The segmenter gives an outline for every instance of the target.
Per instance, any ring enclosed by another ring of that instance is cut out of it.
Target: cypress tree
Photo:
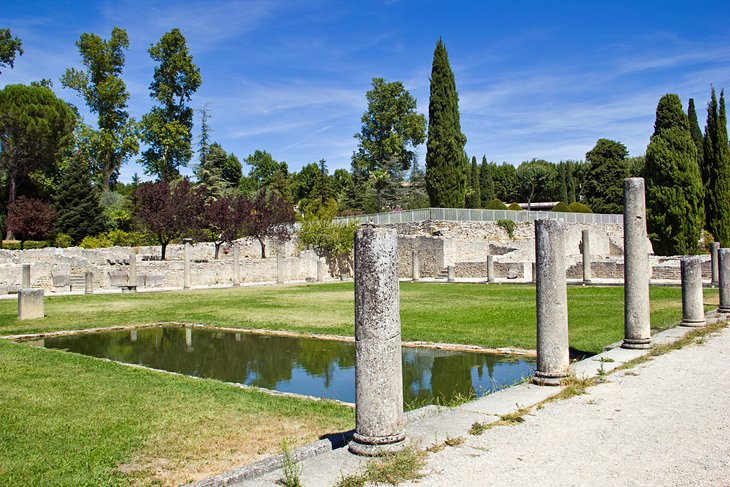
[[[730,245],[730,150],[728,146],[727,124],[724,99],[724,91],[721,91],[719,108],[714,88],[712,87],[711,100],[708,106],[708,113],[704,141],[704,173],[706,177],[705,209],[706,215],[706,227],[723,247]]]
[[[447,52],[440,37],[434,52],[430,85],[428,137],[426,160],[426,185],[431,207],[463,207],[465,199],[468,167],[468,160],[464,154],[466,138],[461,132],[458,99],[453,72],[450,67]]]
[[[489,202],[496,197],[495,194],[494,184],[491,173],[491,168],[487,161],[486,157],[484,154],[480,167],[480,182],[481,204],[482,208],[486,207]]]
[[[467,208],[480,208],[481,204],[481,194],[479,169],[475,155],[472,158],[469,180],[465,203]]]
[[[697,160],[697,151],[690,129],[690,123],[683,111],[679,97],[675,93],[662,96],[657,106],[655,128],[646,152],[645,162],[647,221],[649,234],[655,253],[659,255],[675,255],[696,254],[704,220],[703,187]]]
[[[689,100],[687,116],[688,116],[690,131],[691,135],[697,149],[697,160],[701,171],[703,170],[704,162],[703,137],[698,121],[694,101],[691,97]],[[705,178],[703,174],[703,183],[705,182]]]
[[[568,204],[576,202],[575,182],[573,178],[573,164],[569,161],[565,163],[566,165],[567,180],[566,182],[567,186],[568,198]]]
[[[80,152],[76,152],[69,161],[68,169],[57,188],[54,204],[57,211],[57,217],[56,226],[57,230],[69,235],[76,244],[86,236],[99,234],[105,230],[105,222],[103,212],[100,203],[100,195],[98,189],[93,186],[89,165]]]
[[[560,202],[567,204],[568,202],[568,195],[566,169],[566,164],[561,162],[557,166],[559,181],[559,196]]]

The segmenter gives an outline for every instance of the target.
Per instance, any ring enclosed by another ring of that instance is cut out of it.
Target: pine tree
[[[426,161],[426,185],[431,207],[464,207],[468,166],[468,160],[464,154],[466,138],[461,132],[457,93],[454,76],[449,64],[447,52],[440,37],[434,52],[430,86],[428,135]]]
[[[480,182],[479,169],[475,155],[472,159],[468,186],[465,201],[465,206],[468,208],[480,208],[481,204],[481,193]]]
[[[706,227],[723,247],[730,245],[730,152],[728,145],[727,124],[724,99],[724,91],[721,91],[719,108],[714,88],[712,87],[711,100],[708,106],[708,113],[704,141],[704,156],[705,196]]]
[[[645,155],[645,165],[647,220],[649,234],[655,253],[659,255],[677,255],[696,254],[704,222],[703,187],[697,160],[697,150],[692,137],[689,120],[683,111],[679,97],[675,93],[662,96],[657,106],[655,128]]]
[[[89,164],[83,157],[80,152],[75,152],[69,161],[68,170],[57,187],[54,205],[57,210],[56,226],[57,230],[70,236],[76,244],[86,236],[99,234],[105,230],[105,222],[100,203],[100,194],[93,184]]]
[[[484,155],[479,169],[480,175],[480,186],[481,206],[482,208],[486,207],[489,202],[495,198],[495,193],[494,184],[491,173],[491,167],[487,161],[486,155]]]
[[[702,133],[698,123],[698,120],[695,108],[694,100],[691,97],[689,100],[687,117],[688,116],[690,131],[691,135],[697,149],[697,160],[701,172],[704,165],[704,151],[703,146],[704,142]],[[703,184],[705,179],[703,174]]]

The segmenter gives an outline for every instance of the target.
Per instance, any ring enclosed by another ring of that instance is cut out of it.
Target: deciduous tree
[[[260,191],[251,203],[249,212],[244,215],[243,230],[244,235],[254,237],[259,241],[261,248],[261,257],[266,258],[266,250],[265,239],[270,238],[281,241],[289,239],[296,219],[292,205],[285,198],[274,192]]]
[[[9,28],[0,28],[0,67],[10,66],[9,67],[14,68],[14,63],[16,56],[21,56],[24,52],[22,48],[22,41],[17,36],[13,36]]]
[[[215,248],[214,260],[219,258],[219,250],[223,243],[230,243],[240,236],[242,232],[245,216],[251,212],[251,201],[241,194],[229,194],[206,204],[204,209],[202,222],[205,229],[214,242]]]
[[[20,195],[9,207],[9,211],[5,223],[8,231],[15,235],[21,242],[21,249],[23,249],[25,241],[30,240],[39,240],[45,238],[51,233],[56,216],[56,212],[51,205],[40,200],[26,197]]]

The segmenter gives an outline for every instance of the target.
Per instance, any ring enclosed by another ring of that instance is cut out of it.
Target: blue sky
[[[126,29],[131,40],[124,75],[130,93],[129,112],[138,119],[152,107],[148,89],[154,65],[146,50],[166,32],[178,26],[186,37],[195,62],[201,69],[203,84],[191,103],[195,109],[210,104],[213,139],[242,159],[257,149],[264,149],[296,171],[305,164],[326,158],[329,169],[348,168],[366,105],[365,96],[373,76],[402,82],[418,102],[418,111],[427,115],[429,80],[433,50],[440,35],[444,38],[460,96],[461,121],[469,155],[516,164],[536,157],[551,160],[582,159],[600,137],[622,141],[633,155],[643,154],[651,134],[657,102],[663,93],[678,93],[685,107],[689,98],[694,97],[703,128],[711,84],[718,88],[730,88],[730,1],[519,1],[390,1],[374,2],[269,0],[180,2],[151,0],[83,1],[2,1],[0,27],[8,27],[23,40],[24,55],[0,74],[0,86],[51,77],[58,95],[80,107],[88,122],[94,122],[76,93],[61,88],[59,77],[68,66],[81,67],[75,43],[83,32],[93,32],[107,39],[114,25]],[[122,168],[123,182],[143,168],[131,161]],[[417,149],[423,164],[426,146]]]

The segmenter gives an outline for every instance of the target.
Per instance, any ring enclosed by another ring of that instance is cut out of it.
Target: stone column
[[[712,242],[711,247],[711,286],[716,288],[719,284],[719,258],[720,242]]]
[[[405,426],[403,408],[401,337],[399,306],[399,289],[397,255],[397,235],[394,229],[379,228],[371,224],[365,224],[358,229],[355,236],[354,252],[355,268],[355,340],[356,362],[356,431],[349,446],[351,452],[361,455],[373,456],[402,449],[405,445]]]
[[[649,287],[649,262],[647,244],[644,178],[626,178],[624,182],[624,339],[621,347],[631,349],[648,349],[651,345]]]
[[[531,263],[531,267],[532,277],[531,275],[532,283],[535,284],[536,282],[536,263],[534,262]]]
[[[319,258],[317,261],[317,282],[321,282],[320,283],[325,281],[325,262],[323,258]]]
[[[129,256],[129,273],[128,277],[130,286],[137,286],[137,282],[136,259],[136,255],[133,251]]]
[[[565,225],[559,220],[535,220],[535,227],[537,332],[537,368],[533,381],[538,384],[556,386],[569,374],[568,321],[565,255]]]
[[[416,250],[412,250],[412,280],[415,282],[420,279],[420,262],[418,253]]]
[[[719,261],[719,288],[720,302],[718,311],[722,313],[730,313],[730,249],[726,248],[721,248],[718,253]]]
[[[93,273],[89,271],[85,272],[85,294],[93,294]]]
[[[185,238],[184,249],[184,278],[183,289],[191,289],[191,265],[190,258],[191,244],[189,240]]]
[[[29,288],[31,287],[31,283],[30,274],[31,268],[30,264],[23,264],[22,266],[21,281],[21,287],[22,289]]]
[[[582,232],[582,245],[583,267],[583,281],[585,285],[591,282],[591,258],[590,245],[589,230],[585,229]]]
[[[447,281],[450,282],[454,282],[455,280],[455,268],[453,265],[449,265],[448,267],[447,265],[447,277],[448,275]]]
[[[495,283],[496,281],[494,269],[494,259],[493,255],[488,255],[487,258],[487,282],[490,283]]]
[[[284,271],[283,266],[283,257],[281,251],[279,251],[276,255],[276,282],[279,283],[283,283],[284,281],[283,275]]]
[[[682,303],[683,317],[681,324],[683,326],[702,326],[706,325],[703,303],[702,274],[702,260],[697,256],[690,256],[681,258]]]
[[[41,289],[29,289],[25,288],[19,290],[18,297],[18,320],[26,320],[44,318],[44,291]]]
[[[233,286],[236,287],[240,285],[240,248],[238,244],[234,242],[233,247]]]

